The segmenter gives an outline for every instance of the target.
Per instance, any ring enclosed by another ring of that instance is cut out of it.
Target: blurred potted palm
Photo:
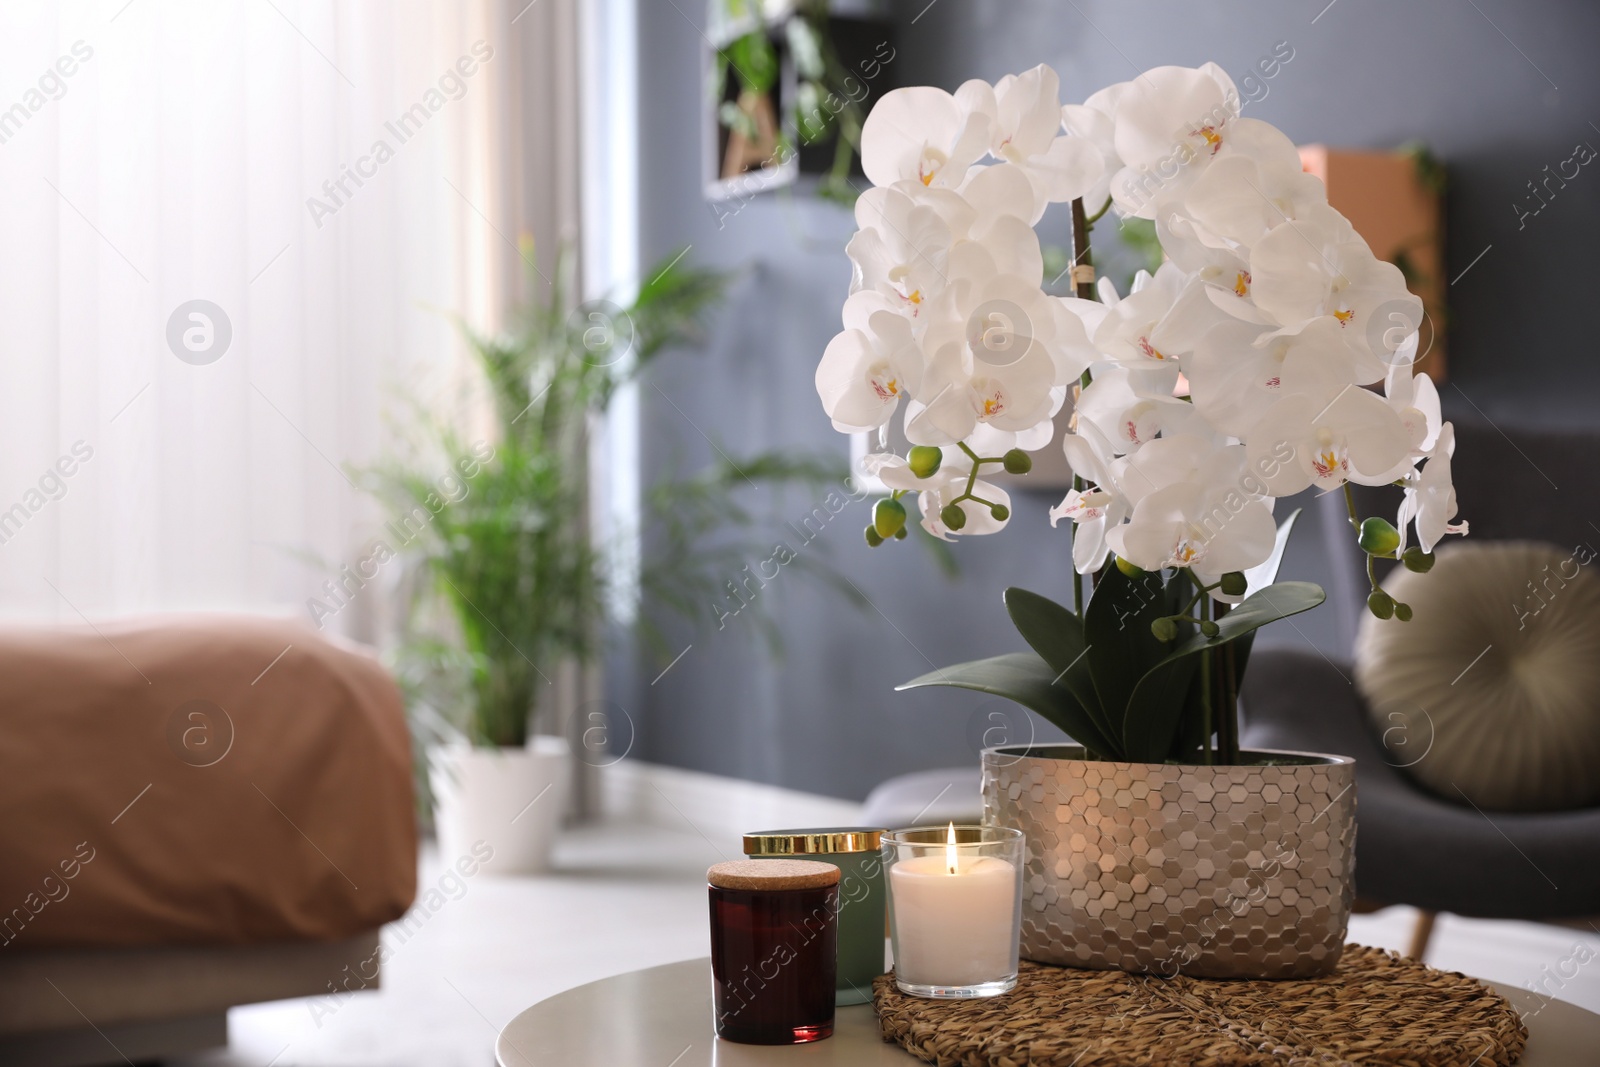
[[[543,295],[519,309],[508,332],[490,338],[457,321],[488,386],[492,411],[488,433],[473,441],[454,424],[424,417],[417,454],[373,470],[372,485],[392,512],[391,530],[416,531],[407,572],[404,621],[394,668],[407,694],[417,745],[419,795],[430,795],[442,854],[451,858],[487,841],[500,874],[543,869],[565,808],[573,757],[565,738],[551,735],[558,668],[591,663],[603,645],[609,554],[589,530],[587,434],[622,385],[667,349],[695,338],[702,314],[722,299],[728,277],[674,260],[656,268],[627,307],[597,300],[570,311],[572,258],[564,254],[549,285],[529,272],[529,290]],[[670,560],[644,561],[644,591],[674,589],[683,596],[661,598],[666,608],[699,619],[718,584],[744,549],[737,536],[701,543],[709,515],[720,516],[723,530],[748,526],[753,519],[731,496],[747,480],[820,482],[844,478],[843,466],[791,454],[770,453],[717,464],[680,481],[654,487],[645,504],[657,510]],[[646,641],[659,632],[660,617],[647,614]]]

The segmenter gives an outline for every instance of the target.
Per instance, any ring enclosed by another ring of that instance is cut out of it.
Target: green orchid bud
[[[1413,611],[1410,605],[1404,603],[1396,602],[1394,609],[1395,617],[1402,622],[1408,622],[1412,620],[1413,616]]]
[[[1433,553],[1423,551],[1418,545],[1407,548],[1402,557],[1404,565],[1408,570],[1419,573],[1426,573],[1432,569],[1436,558]]]
[[[1176,622],[1170,617],[1162,617],[1154,620],[1151,624],[1152,635],[1159,641],[1164,643],[1174,640],[1179,632]]]
[[[1385,620],[1393,617],[1396,613],[1396,603],[1390,595],[1381,590],[1373,590],[1368,599],[1367,604],[1370,611],[1375,617]]]
[[[997,521],[1005,521],[1009,518],[1010,510],[1007,506],[997,504],[990,507],[991,516]]]
[[[1117,556],[1114,557],[1116,567],[1126,576],[1133,579],[1137,579],[1143,577],[1146,572],[1141,568],[1125,558]]]
[[[958,504],[949,504],[940,510],[940,521],[948,529],[952,531],[959,531],[966,523],[966,514]]]
[[[877,501],[873,510],[873,525],[881,540],[891,537],[904,526],[906,518],[905,508],[898,500],[891,498],[884,498]]]
[[[1208,619],[1200,620],[1199,626],[1201,633],[1208,638],[1217,636],[1220,632],[1220,628],[1216,622]]]
[[[911,448],[908,454],[908,465],[913,474],[919,478],[928,478],[938,471],[942,463],[943,452],[939,447],[919,445]]]
[[[909,530],[906,526],[902,525],[900,529],[895,532],[894,539],[899,540],[903,540],[907,538]]]
[[[872,525],[868,525],[865,529],[865,539],[867,544],[871,547],[875,548],[883,544],[883,538]]]
[[[1395,527],[1385,519],[1374,516],[1364,520],[1361,525],[1358,540],[1360,547],[1369,554],[1376,556],[1391,556],[1399,546],[1399,534]]]
[[[1008,473],[1016,475],[1026,474],[1030,472],[1033,464],[1030,456],[1021,449],[1013,448],[1005,453],[1002,458],[1004,470]]]
[[[1223,593],[1230,596],[1241,596],[1245,594],[1248,588],[1248,582],[1243,572],[1234,571],[1223,574],[1220,580],[1220,588]]]

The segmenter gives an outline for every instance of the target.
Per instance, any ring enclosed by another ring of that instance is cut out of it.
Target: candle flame
[[[949,825],[947,835],[946,860],[949,873],[953,875],[957,873],[957,861],[958,851],[956,847],[957,843],[957,836],[952,820]]]

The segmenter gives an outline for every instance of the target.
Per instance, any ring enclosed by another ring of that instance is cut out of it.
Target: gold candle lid
[[[743,835],[743,851],[750,856],[787,856],[844,853],[877,852],[880,848],[882,829],[867,827],[830,827],[764,831]]]

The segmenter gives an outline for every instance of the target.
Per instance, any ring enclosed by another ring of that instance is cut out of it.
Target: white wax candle
[[[926,855],[897,862],[889,868],[895,931],[895,971],[899,980],[912,985],[965,986],[1000,980],[1013,972],[1012,956],[1016,949],[1013,921],[1017,890],[1017,869],[1008,861],[994,857],[960,858],[953,873],[942,855]]]

